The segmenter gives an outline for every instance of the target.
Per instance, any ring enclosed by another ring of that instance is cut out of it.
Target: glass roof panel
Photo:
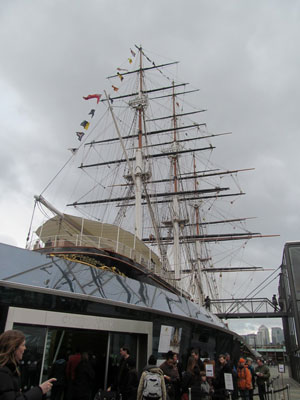
[[[193,303],[187,299],[157,287],[126,277],[114,273],[108,269],[100,269],[68,260],[50,256],[4,244],[0,244],[0,280],[38,287],[53,289],[63,292],[69,292],[88,295],[97,298],[102,298],[137,306],[146,307],[153,309],[170,313],[174,316],[182,316],[192,318],[224,328],[225,326],[222,321],[202,307]]]

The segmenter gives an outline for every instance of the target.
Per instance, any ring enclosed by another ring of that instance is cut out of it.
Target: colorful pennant
[[[91,95],[85,96],[82,98],[86,100],[95,99],[93,98],[97,99],[97,105],[100,101],[100,99],[102,95],[100,94],[93,94]]]
[[[80,125],[86,130],[89,128],[90,123],[88,121],[84,120]]]

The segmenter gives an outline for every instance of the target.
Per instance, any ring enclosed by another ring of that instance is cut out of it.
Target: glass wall
[[[25,334],[26,340],[26,349],[21,364],[22,386],[24,390],[36,385],[50,377],[57,377],[53,373],[55,370],[54,366],[56,362],[64,362],[65,368],[69,356],[78,352],[87,352],[91,363],[95,372],[95,377],[93,385],[93,394],[100,388],[107,388],[108,386],[116,384],[117,373],[120,361],[120,348],[126,345],[130,350],[130,354],[143,369],[147,362],[147,335],[143,335],[102,331],[98,330],[94,331],[83,329],[67,329],[20,324],[17,323],[12,327],[21,331]]]

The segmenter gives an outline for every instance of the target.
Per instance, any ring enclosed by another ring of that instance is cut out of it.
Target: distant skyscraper
[[[267,327],[263,325],[261,325],[258,330],[257,335],[257,345],[261,346],[270,344],[270,340],[269,331]]]
[[[274,345],[278,344],[282,344],[284,341],[283,329],[279,327],[272,327],[272,344]]]
[[[256,346],[256,334],[246,334],[248,335],[244,335],[243,337],[246,343],[250,345],[251,347],[255,348]]]

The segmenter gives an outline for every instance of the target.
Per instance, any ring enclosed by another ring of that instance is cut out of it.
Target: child
[[[212,389],[207,380],[205,373],[201,371],[200,376],[201,374],[201,399],[206,400],[211,400]]]

